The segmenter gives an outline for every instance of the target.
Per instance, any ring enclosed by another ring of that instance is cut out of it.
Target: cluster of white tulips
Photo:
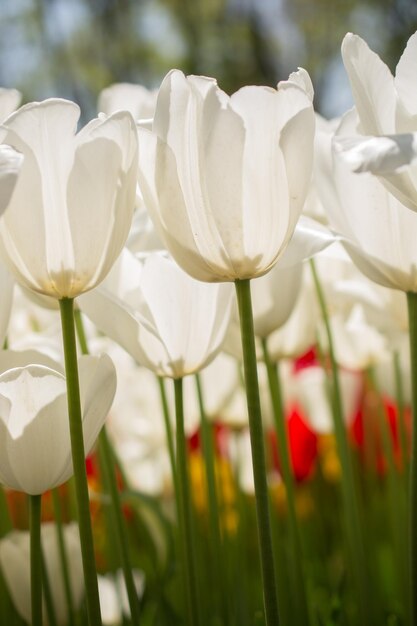
[[[298,626],[391,624],[417,626],[417,449],[417,253],[417,34],[410,38],[394,76],[358,36],[347,34],[341,47],[356,106],[338,120],[326,121],[313,112],[314,89],[307,72],[301,68],[275,88],[248,85],[229,97],[213,79],[170,71],[156,93],[134,85],[116,84],[99,95],[99,116],[76,133],[80,111],[75,103],[56,98],[20,106],[16,90],[0,90],[0,278],[2,289],[0,316],[0,490],[0,624],[77,625]],[[23,524],[16,513],[14,490],[28,494]],[[87,476],[86,459],[95,467]],[[44,507],[53,507],[49,522]]]

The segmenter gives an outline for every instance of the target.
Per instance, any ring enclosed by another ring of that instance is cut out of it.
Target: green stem
[[[257,522],[264,600],[266,622],[267,626],[278,626],[279,620],[275,575],[267,480],[263,430],[258,381],[250,285],[250,280],[236,280],[235,284],[237,296],[240,321],[243,355],[247,402],[251,443],[257,517]]]
[[[220,512],[216,487],[215,456],[215,452],[212,428],[208,420],[204,406],[204,400],[201,380],[199,374],[195,374],[196,387],[200,413],[202,445],[204,459],[207,488],[210,526],[210,536],[215,577],[213,581],[214,589],[216,590],[221,610],[222,619],[224,624],[228,624],[228,616],[226,595],[227,591],[225,583],[225,570],[222,557],[222,539],[220,525]]]
[[[62,518],[61,503],[58,489],[52,489],[52,498],[57,537],[58,547],[61,564],[61,569],[63,576],[65,597],[66,599],[68,619],[68,626],[73,626],[74,622],[74,602],[70,580],[69,573],[69,566],[64,537]]]
[[[41,540],[41,495],[30,495],[30,561],[31,583],[31,598],[32,626],[42,626],[42,563]]]
[[[196,573],[195,552],[193,544],[193,538],[194,532],[193,528],[187,453],[184,423],[183,390],[182,378],[174,380],[176,420],[177,469],[178,501],[178,515],[180,543],[182,549],[188,619],[189,626],[199,626],[200,620]]]
[[[299,623],[308,626],[309,620],[307,593],[301,546],[301,534],[296,512],[294,479],[292,471],[282,393],[278,364],[274,365],[271,360],[265,337],[262,342],[263,355],[267,373],[273,411],[281,469],[286,491],[289,519],[289,527],[293,556],[293,562],[297,587],[294,597],[297,597],[296,609],[299,617]]]
[[[341,467],[341,486],[347,542],[352,565],[352,573],[357,595],[362,625],[372,623],[370,607],[369,578],[364,539],[360,522],[359,506],[356,493],[352,460],[347,440],[343,414],[338,367],[336,362],[327,306],[324,295],[313,259],[310,259],[310,265],[327,338],[331,369],[332,392],[334,426],[337,449]]]
[[[105,502],[103,507],[104,515],[104,524],[106,535],[109,537],[117,537],[117,531],[114,516],[112,512],[112,506],[110,494],[110,486],[104,466],[105,466],[105,461],[103,457],[103,453],[102,446],[99,444],[97,448],[98,454],[99,469],[101,482],[101,489],[105,498]],[[121,560],[119,556],[118,541],[106,541],[105,546],[105,553],[107,560],[107,569],[111,571],[116,571],[120,566]]]
[[[4,537],[7,533],[11,531],[13,527],[13,525],[7,500],[3,486],[0,485],[0,538]]]
[[[99,436],[99,442],[100,454],[103,461],[102,466],[102,470],[106,476],[106,482],[109,488],[112,504],[112,511],[121,560],[131,614],[132,623],[136,626],[139,624],[139,603],[134,581],[129,553],[129,549],[126,526],[122,511],[122,506],[115,473],[112,454],[106,430],[104,427]]]
[[[76,335],[80,346],[81,354],[86,355],[90,354],[89,350],[86,336],[82,317],[81,312],[78,308],[74,308],[74,319],[76,331]]]
[[[48,617],[48,626],[57,626],[57,622],[54,604],[53,601],[53,597],[50,585],[46,563],[43,549],[41,550],[42,568],[42,579],[43,593],[45,601],[46,612]]]
[[[76,329],[76,333],[82,355],[86,355],[90,354],[85,333],[83,322],[82,315],[79,309],[75,309],[74,313],[74,317]],[[115,571],[120,565],[120,561],[117,549],[118,545],[117,541],[106,541],[105,546],[105,555],[107,559],[107,568],[111,571]],[[110,507],[107,502],[103,508],[104,514],[104,524],[107,537],[115,537],[117,533],[114,521],[114,517]],[[102,492],[107,495],[110,491],[110,486],[107,480],[107,475],[104,469],[104,460],[102,450],[98,445],[98,458]]]
[[[410,626],[417,626],[417,620],[417,511],[417,293],[407,292],[409,324],[410,354],[411,358],[412,402],[412,431],[409,482],[409,519],[408,524],[409,546],[409,578]]]
[[[105,484],[109,491],[111,500],[112,527],[114,528],[123,572],[131,615],[131,620],[135,626],[139,625],[139,603],[133,576],[129,552],[129,547],[127,537],[127,531],[122,509],[122,505],[117,483],[111,447],[105,427],[103,427],[99,436],[99,448],[100,468],[103,475]],[[88,345],[84,329],[83,321],[79,310],[77,310],[74,315],[77,334],[81,349],[83,354],[89,354]]]
[[[388,500],[387,515],[391,529],[392,541],[394,547],[395,569],[397,576],[397,592],[406,602],[406,546],[404,540],[404,521],[406,516],[405,507],[405,496],[404,485],[401,481],[395,462],[394,451],[394,444],[389,425],[382,397],[379,391],[374,370],[372,367],[368,367],[367,373],[370,390],[376,395],[377,401],[378,421],[382,438],[382,448],[385,460],[387,461],[387,496]]]
[[[408,482],[409,460],[408,438],[405,423],[405,412],[404,393],[401,368],[400,359],[398,351],[395,351],[393,355],[393,361],[395,385],[395,391],[397,410],[399,434],[400,435],[401,451],[402,465],[406,479]]]
[[[158,381],[162,406],[165,429],[166,434],[171,468],[172,476],[175,489],[176,473],[176,466],[175,455],[174,442],[172,430],[172,426],[169,411],[168,402],[166,394],[164,378],[158,376]]]
[[[90,626],[102,626],[96,568],[95,562],[93,537],[89,503],[88,487],[85,463],[85,455],[82,424],[82,419],[78,373],[77,355],[73,305],[73,300],[65,298],[59,301],[60,306],[64,351],[67,389],[68,410],[70,427],[71,446],[80,536],[86,596],[88,618]]]

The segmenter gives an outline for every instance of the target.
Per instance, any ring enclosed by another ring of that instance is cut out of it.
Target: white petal
[[[17,351],[11,350],[0,350],[0,374],[2,374],[9,370],[16,368],[23,368],[23,367],[35,364],[44,366],[62,374],[63,376],[63,370],[61,365],[44,353],[37,350],[33,350],[21,350]]]
[[[415,78],[417,74],[417,33],[414,33],[410,38],[397,66],[395,80],[395,86],[403,104],[411,115],[417,116],[417,88]]]
[[[257,336],[264,338],[283,325],[287,320],[293,308],[300,288],[302,272],[302,265],[300,264],[282,268],[276,265],[265,275],[256,279],[251,283],[255,332]]]
[[[9,323],[13,300],[14,282],[11,275],[4,265],[0,260],[0,291],[2,295],[0,305],[0,344],[3,345],[7,334]]]
[[[129,114],[119,113],[97,126],[89,133],[84,133],[75,153],[74,165],[68,181],[68,196],[69,220],[74,248],[75,267],[74,284],[70,286],[70,292],[61,294],[71,297],[93,287],[104,278],[119,254],[126,240],[130,228],[135,201],[136,179],[136,162],[137,140],[136,129]]]
[[[123,618],[119,599],[118,597],[115,583],[110,575],[105,576],[98,576],[98,583],[100,606],[103,624],[105,626],[117,626],[121,623]]]
[[[219,120],[219,113],[223,106],[224,94],[218,89],[215,80],[199,77],[187,78],[180,72],[174,71],[169,73],[163,82],[159,93],[153,128],[154,132],[167,143],[175,155],[176,167],[187,213],[187,217],[194,241],[199,253],[206,262],[214,267],[214,273],[221,275],[235,275],[233,271],[211,208],[207,191],[204,155],[204,146],[215,123]],[[163,176],[164,168],[158,164],[158,168]],[[160,155],[166,160],[166,150]],[[159,114],[159,107],[166,109]],[[181,213],[178,208],[173,215]],[[199,278],[196,273],[191,271],[192,275]],[[174,232],[180,231],[178,226]],[[170,208],[172,212],[172,202]]]
[[[13,531],[0,541],[0,562],[4,578],[9,592],[13,601],[14,606],[18,613],[27,623],[31,623],[31,588],[30,579],[29,532]]]
[[[340,154],[347,165],[355,172],[369,172],[376,174],[382,175],[393,172],[398,169],[415,162],[417,159],[417,133],[406,134],[372,137],[355,136],[353,137],[336,137],[333,143],[334,149]]]
[[[378,176],[380,180],[392,195],[400,202],[413,211],[417,211],[417,170],[415,166],[417,145],[416,141],[417,135],[410,134],[385,137],[361,138],[340,137],[334,140],[334,148],[337,153],[352,171],[363,172],[369,171]]]
[[[108,355],[104,355],[100,357],[85,356],[79,359],[80,392],[83,415],[83,429],[85,450],[86,455],[90,452],[103,425],[110,409],[115,395],[117,382],[116,371],[112,361]]]
[[[14,190],[23,161],[23,155],[7,145],[0,145],[0,216],[8,206]]]
[[[10,370],[0,376],[0,389],[2,410],[0,427],[2,431],[0,474],[1,478],[9,487],[21,490],[31,494],[39,494],[62,483],[69,478],[72,472],[66,395],[65,390],[65,379],[58,373],[45,367],[32,365],[27,367]],[[5,413],[7,399],[11,408]]]
[[[284,253],[280,258],[276,266],[281,268],[288,267],[299,263],[312,257],[319,252],[323,250],[336,241],[339,238],[327,228],[315,220],[302,214],[298,221],[293,235]]]
[[[0,393],[3,398],[7,398],[11,404],[11,410],[6,422],[10,433],[13,438],[19,438],[27,426],[34,421],[39,411],[64,393],[66,389],[63,376],[42,366],[31,365],[6,371],[0,377]]]
[[[74,261],[68,221],[66,214],[66,185],[73,158],[74,134],[79,114],[79,107],[70,101],[51,99],[43,102],[26,105],[7,119],[5,127],[7,131],[3,140],[25,155],[20,174],[6,214],[2,217],[1,234],[8,264],[27,287],[55,295],[54,276],[60,273],[63,268],[73,267]],[[27,210],[28,204],[32,210]]]
[[[243,158],[245,139],[245,131],[242,119],[230,107],[224,108],[217,107],[214,111],[210,111],[210,119],[202,119],[202,129],[204,137],[201,143],[200,158],[202,173],[204,177],[207,196],[207,208],[211,214],[226,254],[225,264],[229,262],[235,275],[239,276],[242,271],[240,266],[245,256],[242,207],[242,189],[244,176],[243,167]],[[201,246],[200,250],[203,256],[208,252]]]
[[[345,37],[342,44],[342,57],[349,77],[354,98],[361,122],[362,132],[369,135],[390,134],[396,131],[395,123],[397,102],[393,77],[389,69],[374,52],[370,50],[366,43],[359,36],[348,33]]]
[[[144,129],[139,129],[139,183],[145,204],[150,213],[158,233],[173,256],[181,267],[197,279],[208,281],[213,280],[213,275],[222,275],[226,274],[224,267],[225,263],[216,248],[210,247],[206,243],[207,235],[203,227],[197,231],[189,216],[178,177],[176,161],[172,150],[154,134]]]
[[[141,85],[126,83],[116,83],[101,91],[98,101],[98,110],[108,114],[121,110],[127,110],[132,114],[135,120],[153,117],[157,95],[157,91],[150,91]]]
[[[73,265],[73,255],[68,222],[66,216],[66,186],[73,159],[75,131],[80,111],[78,106],[73,102],[57,99],[50,99],[40,103],[33,103],[26,105],[7,119],[5,126],[8,131],[4,141],[8,142],[10,136],[11,145],[31,159],[25,157],[18,188],[26,184],[25,178],[29,175],[29,167],[31,168],[30,175],[37,178],[38,192],[34,198],[30,196],[30,190],[26,189],[25,208],[29,202],[33,212],[35,200],[42,202],[40,211],[42,218],[35,232],[43,226],[45,230],[47,264],[52,274]],[[11,208],[13,209],[17,201],[15,192]]]
[[[138,363],[143,363],[144,358],[143,351],[138,342],[139,330],[139,321],[135,311],[126,301],[123,296],[111,289],[111,284],[107,289],[107,284],[98,287],[92,291],[81,296],[77,301],[81,309],[102,332],[115,341],[129,353]],[[139,275],[136,279],[135,289],[137,289]],[[151,335],[150,328],[147,332]]]
[[[288,81],[280,81],[278,84],[278,88],[282,87],[286,82],[294,83],[303,89],[307,94],[312,103],[314,99],[314,87],[310,77],[307,71],[303,68],[299,67],[296,72],[292,72],[289,76]]]
[[[312,106],[306,106],[306,100],[288,89],[284,93],[292,95],[291,102],[297,101],[298,111],[286,124],[281,133],[280,142],[280,147],[284,156],[286,177],[288,188],[288,212],[289,216],[287,230],[282,242],[282,249],[292,235],[306,199],[311,180],[313,161],[315,118]]]
[[[0,88],[0,122],[3,122],[7,116],[17,109],[20,103],[22,96],[20,92],[14,89],[10,89]]]

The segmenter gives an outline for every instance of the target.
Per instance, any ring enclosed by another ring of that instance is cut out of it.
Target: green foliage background
[[[365,37],[370,44],[393,68],[410,34],[417,29],[417,3],[412,0],[0,0],[0,85],[17,87],[23,92],[25,101],[54,96],[68,97],[80,103],[85,119],[94,114],[97,95],[102,88],[116,81],[140,82],[150,87],[157,86],[166,72],[174,66],[187,72],[215,76],[225,91],[231,92],[246,84],[275,84],[301,65],[310,71],[316,90],[316,107],[326,114],[340,113],[335,105],[328,104],[329,95],[338,90],[337,79],[328,77],[340,61],[340,42],[347,31],[351,30]]]

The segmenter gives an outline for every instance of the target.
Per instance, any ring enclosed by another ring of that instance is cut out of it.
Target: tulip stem
[[[42,578],[43,596],[45,600],[46,613],[48,618],[48,626],[58,626],[56,617],[55,610],[47,568],[44,554],[43,549],[41,549],[42,571]]]
[[[406,518],[405,503],[405,486],[401,481],[395,461],[393,436],[391,431],[382,396],[379,390],[374,369],[370,366],[366,372],[370,392],[375,395],[377,404],[378,422],[380,430],[383,454],[387,464],[387,519],[389,523],[394,551],[396,577],[398,592],[402,597],[403,601],[406,602],[407,594],[406,550],[404,527],[403,523]]]
[[[158,382],[162,407],[166,435],[169,455],[172,477],[175,489],[176,475],[176,469],[175,452],[171,421],[165,387],[165,383],[163,377],[157,376]]]
[[[393,357],[393,361],[395,385],[395,395],[398,414],[398,422],[401,446],[401,453],[402,467],[404,472],[406,484],[408,480],[409,464],[409,452],[408,439],[405,422],[405,412],[404,393],[402,376],[400,358],[398,351],[394,351]]]
[[[6,534],[12,530],[13,526],[9,508],[6,495],[3,486],[0,485],[0,538],[4,537]]]
[[[74,603],[73,596],[69,574],[69,566],[66,548],[64,538],[62,519],[61,502],[59,492],[57,488],[52,489],[52,499],[54,515],[56,527],[58,547],[61,564],[61,569],[63,577],[66,602],[67,606],[68,622],[68,626],[73,626],[74,622]]]
[[[310,258],[310,265],[317,296],[326,333],[331,370],[331,382],[334,428],[338,455],[342,469],[341,474],[341,488],[345,517],[346,536],[352,567],[352,577],[354,581],[362,624],[368,624],[372,623],[370,607],[369,578],[364,539],[360,522],[359,506],[357,498],[351,454],[348,445],[344,420],[338,368],[335,356],[333,341],[326,302],[314,261]]]
[[[204,458],[209,510],[211,553],[212,552],[214,576],[213,581],[213,587],[216,593],[221,612],[223,625],[228,623],[228,616],[226,595],[227,591],[225,583],[225,570],[222,560],[222,549],[223,551],[220,523],[221,519],[216,487],[215,455],[215,451],[213,439],[213,431],[207,417],[204,405],[204,400],[203,391],[199,374],[195,374],[196,387],[201,420],[200,427],[203,454]]]
[[[127,539],[126,526],[122,511],[121,501],[114,469],[112,453],[106,430],[104,426],[99,436],[99,442],[100,458],[102,459],[101,468],[105,475],[111,498],[112,504],[111,508],[116,530],[116,536],[119,546],[119,550],[131,614],[131,621],[134,626],[138,626],[140,621],[139,616],[139,602],[134,582],[129,552],[129,547]]]
[[[176,467],[176,457],[172,425],[165,385],[165,381],[163,377],[157,376],[159,387],[161,401],[164,421],[165,431],[167,441],[172,477],[172,482],[174,491],[176,511],[178,516],[180,507],[179,503],[178,486],[178,477]],[[180,546],[179,550],[181,550]]]
[[[99,447],[100,469],[103,474],[105,484],[109,491],[112,505],[110,513],[115,531],[119,555],[122,566],[128,599],[131,615],[131,619],[134,626],[138,626],[139,622],[139,603],[133,576],[127,538],[127,531],[122,509],[122,505],[117,483],[111,447],[107,434],[105,426],[101,430],[99,437]],[[74,315],[77,334],[81,349],[84,355],[89,354],[89,351],[82,318],[80,311],[78,309]]]
[[[102,626],[94,550],[93,537],[89,503],[88,486],[85,463],[85,453],[83,435],[77,357],[74,317],[74,300],[65,298],[59,301],[60,307],[64,351],[68,407],[72,456],[80,536],[81,547],[86,594],[87,612],[90,626]]]
[[[41,495],[30,495],[30,561],[31,583],[31,598],[32,626],[42,626],[42,563],[41,540]]]
[[[279,626],[278,604],[275,575],[268,490],[266,472],[266,466],[264,440],[259,391],[255,345],[250,285],[249,279],[235,281],[240,321],[244,368],[252,457],[255,491],[258,537],[259,541],[265,613],[267,626]]]
[[[307,589],[303,564],[300,529],[296,512],[294,479],[291,464],[286,423],[283,402],[281,384],[279,374],[278,363],[274,365],[271,360],[266,339],[262,339],[262,346],[272,404],[281,470],[285,485],[288,509],[289,531],[293,556],[293,563],[295,570],[295,578],[297,582],[297,589],[294,597],[298,598],[297,606],[293,608],[299,613],[299,623],[307,626],[310,622],[308,608]]]
[[[199,626],[201,622],[200,618],[198,597],[194,542],[194,534],[191,505],[190,486],[184,423],[183,392],[182,378],[174,379],[176,420],[177,472],[178,502],[178,518],[180,542],[182,552],[185,584],[185,591],[187,602],[188,622],[189,626]]]
[[[410,626],[417,626],[417,620],[417,515],[417,293],[409,292],[407,294],[409,325],[409,331],[411,366],[412,398],[412,427],[409,484],[409,518],[408,523],[409,545],[409,580]]]

